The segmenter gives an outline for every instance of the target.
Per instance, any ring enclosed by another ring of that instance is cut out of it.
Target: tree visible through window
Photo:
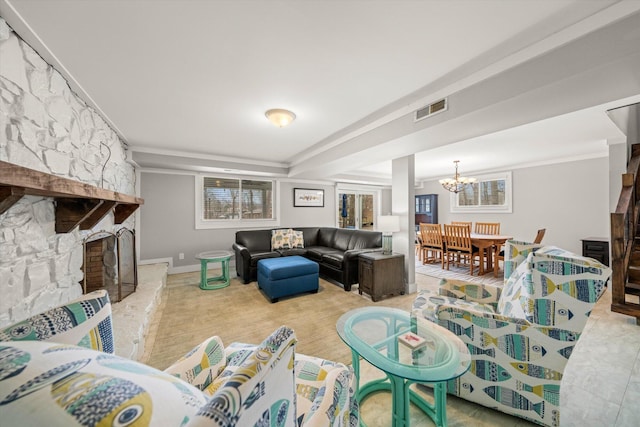
[[[477,181],[470,185],[465,186],[461,192],[452,195],[452,210],[453,212],[474,211],[511,211],[511,173],[508,172],[481,177],[477,177]]]
[[[269,181],[231,179],[227,178],[203,177],[203,219],[208,220],[268,219],[273,219],[273,182]]]

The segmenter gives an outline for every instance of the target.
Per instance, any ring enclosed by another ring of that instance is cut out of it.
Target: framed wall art
[[[294,207],[324,207],[324,190],[319,189],[294,188]]]

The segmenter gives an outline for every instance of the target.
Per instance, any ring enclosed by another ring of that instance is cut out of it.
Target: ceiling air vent
[[[447,99],[445,98],[430,104],[420,109],[416,110],[415,121],[418,121],[425,118],[430,116],[447,110]]]

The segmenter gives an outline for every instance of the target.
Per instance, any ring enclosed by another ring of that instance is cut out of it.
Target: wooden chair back
[[[436,224],[420,223],[420,231],[422,242],[423,247],[427,246],[429,247],[442,248],[443,244],[443,239],[441,226],[440,224]]]
[[[500,223],[477,222],[475,224],[475,233],[481,234],[492,235],[500,235]]]
[[[539,229],[537,232],[537,234],[534,240],[534,243],[541,243],[546,231],[546,229]]]
[[[452,221],[451,224],[452,225],[463,225],[468,226],[471,231],[472,223],[472,222],[453,221]]]
[[[444,239],[447,251],[457,251],[470,252],[472,251],[472,247],[470,235],[470,226],[466,225],[452,225],[444,224]]]

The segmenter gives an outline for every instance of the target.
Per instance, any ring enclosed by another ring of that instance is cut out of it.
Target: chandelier
[[[465,186],[472,184],[477,180],[474,178],[469,178],[460,176],[458,172],[458,166],[459,160],[454,161],[455,167],[455,174],[453,179],[449,178],[439,180],[439,183],[447,190],[454,193],[457,193],[463,190]]]

